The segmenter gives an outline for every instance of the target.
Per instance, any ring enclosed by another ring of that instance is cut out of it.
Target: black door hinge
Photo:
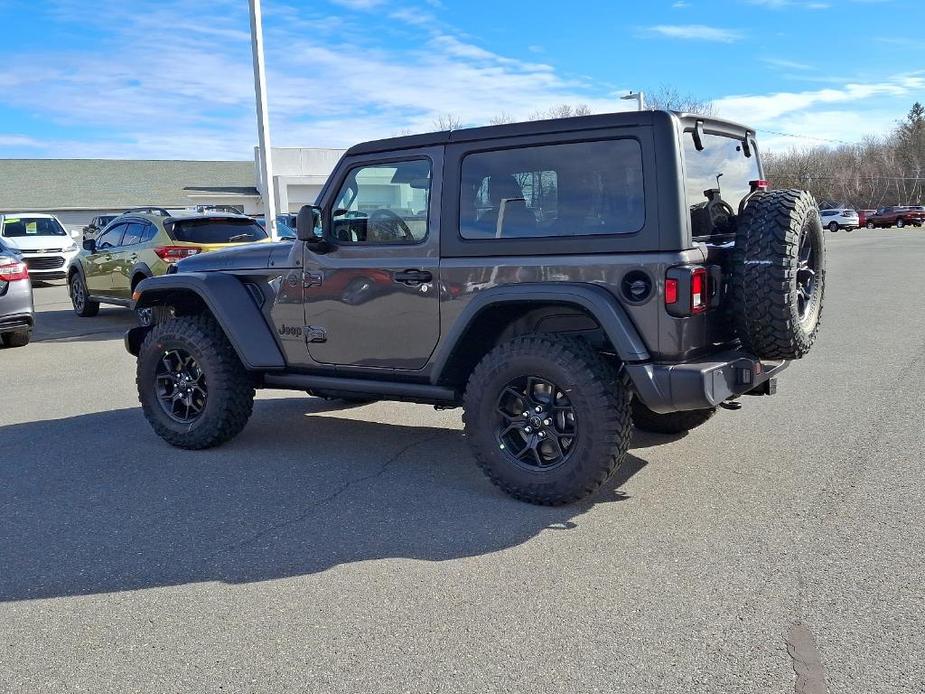
[[[313,286],[318,286],[322,285],[323,279],[323,274],[319,272],[308,272],[302,274],[303,288],[309,288]]]
[[[326,342],[327,338],[325,328],[314,326],[305,326],[304,331],[305,339],[307,343],[321,343]]]

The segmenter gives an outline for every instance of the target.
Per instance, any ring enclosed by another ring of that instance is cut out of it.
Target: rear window
[[[67,236],[67,233],[57,220],[52,218],[23,217],[7,217],[3,219],[3,236],[10,237],[53,236]]]
[[[198,219],[178,222],[170,226],[170,234],[175,241],[205,244],[238,243],[244,243],[258,241],[268,238],[267,234],[261,226],[251,219]]]
[[[703,217],[697,212],[705,208],[708,202],[707,191],[719,189],[719,197],[737,213],[740,201],[750,192],[750,181],[761,179],[754,141],[750,142],[751,156],[746,156],[742,142],[733,138],[708,134],[702,136],[703,151],[698,151],[689,131],[683,139],[684,144],[686,196],[691,214],[695,238],[712,235],[713,229],[704,228],[698,221]]]
[[[631,233],[641,229],[645,220],[642,155],[639,143],[633,139],[535,146],[470,154],[463,159],[460,207],[460,233],[463,238],[473,239],[577,236]]]

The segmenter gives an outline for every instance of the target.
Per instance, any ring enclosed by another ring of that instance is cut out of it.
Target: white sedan
[[[34,213],[0,214],[0,239],[3,245],[19,252],[28,267],[30,276],[36,281],[67,278],[67,269],[81,250],[56,217],[46,214]]]

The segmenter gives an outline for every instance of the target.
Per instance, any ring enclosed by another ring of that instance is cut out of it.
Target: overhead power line
[[[769,134],[800,139],[814,140],[817,141],[848,145],[854,145],[858,143],[852,142],[837,139],[816,137],[783,132],[764,129],[759,129],[761,133],[765,133]]]

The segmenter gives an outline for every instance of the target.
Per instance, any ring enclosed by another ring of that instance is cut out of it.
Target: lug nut
[[[529,412],[528,411],[524,411],[522,414],[523,417],[527,417],[529,416]]]
[[[525,433],[530,433],[532,432],[532,428],[529,426],[528,426],[524,428]]]
[[[547,418],[548,419],[544,419],[543,422],[544,426],[550,426],[551,424],[551,419]]]
[[[539,413],[542,412],[542,407],[538,406],[535,408],[535,412]]]
[[[544,438],[545,436],[545,432],[541,431],[537,433],[540,438]]]

